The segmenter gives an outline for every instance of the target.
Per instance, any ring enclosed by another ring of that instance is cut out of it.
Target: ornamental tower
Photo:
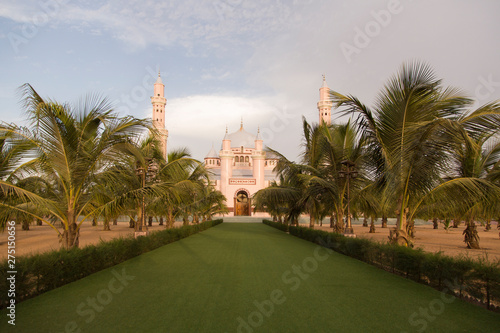
[[[320,93],[320,99],[317,105],[319,113],[319,124],[325,123],[329,126],[331,123],[331,111],[333,104],[329,97],[330,91],[329,87],[328,87],[326,82],[325,75],[323,75],[323,83],[321,88],[319,89]]]
[[[165,128],[165,113],[166,99],[164,96],[164,85],[161,79],[160,72],[158,72],[158,77],[154,85],[154,94],[151,98],[151,102],[153,107],[152,116],[153,122],[153,126],[157,131],[159,136],[160,146],[162,152],[165,159],[167,159],[167,144],[168,132]]]

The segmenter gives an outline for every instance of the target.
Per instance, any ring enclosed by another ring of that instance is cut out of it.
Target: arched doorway
[[[234,215],[237,216],[250,216],[250,199],[247,192],[242,190],[241,190],[239,191],[238,191],[234,199]]]

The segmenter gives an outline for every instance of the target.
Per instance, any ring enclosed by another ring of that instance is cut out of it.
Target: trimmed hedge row
[[[213,226],[220,224],[223,220],[215,220],[193,225],[153,232],[148,237],[140,237],[136,239],[132,236],[118,238],[94,245],[68,250],[63,249],[25,257],[16,257],[16,277],[15,281],[16,291],[16,303],[34,297],[43,293],[120,263],[137,256],[207,229]],[[0,288],[2,300],[0,304],[0,309],[8,305],[8,300],[4,299],[9,288],[8,273],[8,263],[5,259],[0,265]]]
[[[484,260],[475,260],[463,256],[455,258],[438,253],[431,253],[425,252],[421,249],[416,249],[384,243],[380,243],[365,239],[346,237],[340,234],[317,230],[304,227],[289,226],[264,219],[263,223],[289,233],[298,237],[331,249],[335,251],[421,283],[429,285],[439,290],[478,304],[485,305],[489,310],[500,311],[500,262],[492,262]]]

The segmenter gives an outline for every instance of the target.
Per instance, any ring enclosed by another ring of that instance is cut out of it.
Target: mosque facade
[[[264,150],[264,143],[259,132],[253,134],[245,130],[242,121],[237,131],[229,133],[227,128],[221,144],[221,149],[217,152],[213,146],[204,159],[205,166],[210,174],[210,180],[216,189],[222,192],[226,199],[226,204],[232,216],[249,216],[254,215],[252,208],[252,196],[259,190],[267,187],[278,178],[274,170],[278,160],[276,156]],[[154,89],[154,96],[150,98],[153,106],[152,118],[154,127],[158,130],[163,153],[166,157],[168,132],[165,128],[165,113],[166,99],[164,95],[164,87],[159,73]],[[320,99],[317,104],[319,115],[319,123],[323,122],[329,125],[331,121],[331,113],[332,103],[329,97],[329,89],[323,75],[323,84],[320,90]]]

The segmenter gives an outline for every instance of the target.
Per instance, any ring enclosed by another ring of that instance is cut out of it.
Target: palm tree
[[[352,96],[346,96],[332,91],[332,97],[337,107],[344,106],[347,114],[355,115],[358,128],[367,135],[372,159],[376,168],[380,168],[384,175],[384,190],[391,201],[396,202],[397,227],[394,240],[405,245],[410,243],[407,231],[408,221],[412,221],[416,216],[423,203],[436,198],[437,194],[446,191],[448,204],[455,204],[463,199],[464,194],[472,201],[485,199],[486,183],[470,178],[461,178],[448,182],[442,182],[441,178],[449,168],[450,157],[455,146],[462,142],[459,133],[465,128],[491,131],[494,126],[499,126],[498,108],[492,105],[471,116],[467,111],[467,107],[471,106],[472,100],[464,96],[456,89],[442,87],[441,80],[437,79],[429,66],[416,62],[404,64],[396,75],[391,78],[379,95],[373,108],[368,107]]]
[[[112,166],[124,163],[130,155],[139,153],[131,140],[149,127],[146,121],[130,117],[118,118],[112,111],[107,101],[96,96],[90,96],[74,106],[44,99],[27,83],[23,88],[24,102],[29,119],[29,128],[23,128],[13,125],[1,127],[1,137],[8,139],[10,144],[16,147],[30,147],[23,156],[27,159],[10,172],[9,177],[23,178],[30,175],[42,177],[52,184],[53,188],[42,196],[2,180],[0,183],[9,196],[13,195],[32,205],[45,208],[55,220],[63,225],[63,232],[59,231],[54,222],[47,218],[32,213],[28,210],[4,201],[0,203],[5,208],[16,211],[25,211],[49,225],[58,233],[64,248],[78,247],[79,227],[93,212],[88,210],[94,200],[93,191],[96,185],[96,174],[99,174],[100,180],[110,184],[117,180],[109,171]]]
[[[447,179],[460,178],[465,178],[480,179],[490,183],[493,187],[495,183],[492,177],[495,171],[495,166],[499,165],[500,157],[500,142],[494,139],[495,132],[486,132],[476,133],[468,131],[462,131],[465,136],[464,143],[457,147],[453,155],[454,159],[452,174],[447,177]],[[461,217],[466,220],[466,228],[463,233],[465,242],[469,248],[479,248],[479,237],[475,223],[476,219],[481,219],[489,221],[498,214],[500,203],[497,196],[493,195],[489,201],[481,201],[477,203],[465,212],[462,212]],[[497,204],[490,204],[496,200]],[[455,209],[455,216],[457,214]]]
[[[253,201],[256,210],[268,211],[273,216],[279,218],[284,217],[285,224],[297,225],[299,216],[304,210],[302,203],[302,199],[305,188],[304,182],[304,178],[301,177],[302,173],[301,166],[289,160],[283,155],[276,151],[269,148],[267,149],[279,158],[275,169],[280,180],[279,182],[274,182],[268,187],[257,191],[253,196]]]
[[[329,215],[335,216],[336,223],[332,226],[335,232],[344,232],[344,223],[343,219],[347,208],[347,182],[345,177],[341,177],[345,161],[349,161],[354,164],[358,173],[358,178],[350,180],[349,184],[352,195],[351,200],[354,205],[357,199],[359,191],[369,183],[365,171],[365,140],[364,136],[358,134],[350,122],[343,124],[335,124],[328,127],[323,125],[322,130],[322,137],[320,144],[322,154],[320,166],[320,171],[317,177],[312,178],[310,184],[321,197],[326,207],[329,207]]]

